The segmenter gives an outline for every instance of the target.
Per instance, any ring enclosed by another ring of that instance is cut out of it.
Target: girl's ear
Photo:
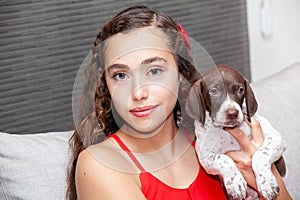
[[[253,91],[248,81],[245,81],[244,85],[245,87],[245,99],[247,112],[247,116],[249,120],[250,120],[250,119],[256,112],[258,107],[258,103],[257,102]]]
[[[210,108],[210,99],[207,99],[208,95],[205,95],[206,90],[207,92],[207,87],[203,79],[201,78],[195,83],[191,89],[189,94],[186,100],[185,109],[186,112],[188,116],[195,120],[199,121],[203,126],[205,122],[205,120],[206,108]]]

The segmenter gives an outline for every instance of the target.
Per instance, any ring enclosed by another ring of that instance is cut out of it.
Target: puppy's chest
[[[236,150],[240,150],[240,146],[236,139],[229,133],[226,131],[221,127],[217,127],[213,125],[210,119],[209,118],[206,122],[204,127],[202,127],[200,123],[197,121],[195,121],[195,133],[197,138],[196,142],[196,146],[199,146],[201,150],[201,154],[205,154],[209,152],[217,153],[221,153],[223,154],[229,151]],[[251,135],[249,126],[244,121],[239,127],[251,140]]]

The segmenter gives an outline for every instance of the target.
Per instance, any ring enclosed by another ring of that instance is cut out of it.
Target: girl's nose
[[[147,99],[149,94],[148,87],[145,81],[143,81],[141,77],[136,77],[133,82],[135,83],[133,83],[132,92],[132,99],[138,101],[142,100]]]

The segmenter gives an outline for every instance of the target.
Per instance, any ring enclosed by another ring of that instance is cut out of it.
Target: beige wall
[[[249,31],[250,53],[250,61],[252,77],[252,82],[273,74],[279,71],[285,67],[300,60],[300,0],[247,0],[248,27]],[[264,17],[271,17],[270,23],[271,33],[266,36],[261,33],[261,21],[262,17],[261,12],[261,3],[270,3],[270,12]]]

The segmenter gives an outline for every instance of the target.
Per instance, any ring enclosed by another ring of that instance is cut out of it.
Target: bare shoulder
[[[122,171],[120,167],[116,168],[117,164],[125,165],[126,167],[130,166],[126,158],[119,152],[105,145],[101,144],[96,146],[90,147],[81,152],[78,158],[76,170],[76,182],[77,194],[79,199],[122,199],[141,199],[145,199],[140,189],[139,176],[137,172],[129,171]],[[114,163],[116,159],[120,163]],[[118,192],[116,192],[116,188],[118,188]]]

